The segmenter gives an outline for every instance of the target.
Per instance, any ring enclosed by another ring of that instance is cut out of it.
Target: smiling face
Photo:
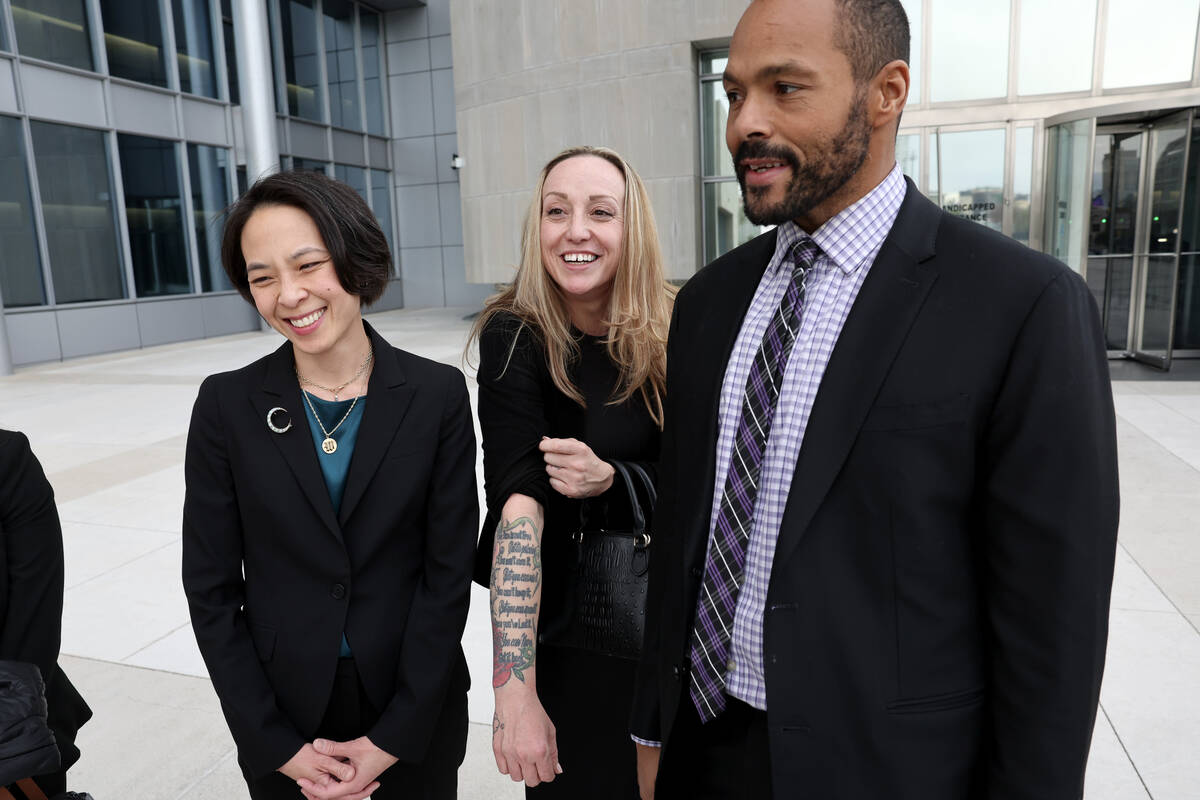
[[[331,356],[336,359],[361,357],[361,342],[365,335],[362,324],[359,299],[342,288],[330,255],[312,218],[302,210],[287,205],[268,205],[257,208],[247,220],[242,230],[241,243],[251,295],[259,312],[268,323],[292,342],[298,359]]]
[[[540,239],[542,262],[548,273],[563,292],[568,305],[604,303],[610,295],[621,255],[624,226],[625,181],[621,172],[607,160],[593,155],[572,156],[553,167],[544,181],[541,208]]]
[[[725,136],[742,190],[747,217],[756,224],[778,224],[792,219],[810,231],[874,187],[861,170],[870,153],[873,128],[867,112],[867,87],[855,82],[848,56],[834,44],[834,26],[839,23],[833,0],[755,0],[741,19],[732,40],[724,84],[730,106]]]

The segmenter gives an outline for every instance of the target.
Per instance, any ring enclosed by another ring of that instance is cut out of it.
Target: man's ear
[[[897,59],[883,66],[871,81],[869,94],[869,112],[872,128],[888,127],[895,127],[907,102],[911,78],[908,64],[902,60]]]

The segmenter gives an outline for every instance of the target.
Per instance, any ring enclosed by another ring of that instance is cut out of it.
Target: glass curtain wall
[[[1089,91],[1092,85],[1095,26],[1098,0],[1020,0],[1019,43],[1017,89],[1020,95],[1029,95]]]
[[[55,299],[59,303],[121,299],[126,296],[124,274],[119,255],[111,170],[105,136],[102,132],[51,123],[30,121],[30,126]]]
[[[391,252],[393,265],[395,264],[397,251],[395,245],[392,228],[391,194],[390,171],[371,169],[370,173],[371,189],[371,207],[379,222],[387,240]]]
[[[279,0],[278,4],[283,50],[282,54],[286,111],[290,115],[320,122],[324,120],[324,97],[322,91],[320,71],[317,20],[312,0]]]
[[[1089,195],[1090,155],[1093,120],[1086,119],[1047,128],[1045,208],[1043,216],[1045,226],[1044,237],[1046,252],[1062,261],[1076,271],[1084,271],[1084,233],[1090,221],[1090,199]],[[1088,281],[1095,293],[1096,287],[1089,273]]]
[[[220,249],[224,210],[229,204],[229,150],[222,148],[188,143],[187,152],[193,213],[193,226],[199,260],[201,289],[204,293],[233,289],[221,265]]]
[[[94,64],[90,40],[90,31],[85,0],[10,0],[18,50],[23,55],[54,62],[86,70],[94,70]]]
[[[334,164],[334,174],[336,179],[352,187],[370,207],[371,198],[368,192],[366,170],[361,167],[339,164]]]
[[[163,54],[163,28],[157,0],[99,0],[109,72],[114,76],[162,87],[167,87],[166,67]]]
[[[354,30],[355,24],[355,5],[347,0],[323,0],[322,11],[324,30],[324,43],[330,105],[330,123],[335,126],[362,131],[358,86]]]
[[[1106,30],[1103,71],[1103,89],[1111,89],[1191,81],[1197,33],[1197,21],[1200,14],[1200,0],[1107,0],[1108,13]]]
[[[217,97],[217,82],[213,48],[213,39],[210,10],[208,0],[172,0],[176,55],[181,91],[213,98]]]
[[[382,55],[380,26],[381,22],[380,15],[359,7],[359,16],[367,132],[373,134],[386,136],[383,88],[381,77]]]
[[[1184,204],[1179,239],[1180,258],[1175,311],[1175,334],[1173,346],[1176,351],[1190,351],[1200,354],[1200,124],[1194,121],[1191,136],[1190,151],[1184,187]]]
[[[231,0],[221,0],[221,16],[225,53],[227,77],[229,88],[229,102],[235,105],[240,105],[240,91],[238,78],[234,26],[232,18]]]
[[[42,277],[27,167],[21,120],[0,115],[0,254],[0,305],[7,308],[43,305],[46,300]]]
[[[1008,92],[1008,50],[1010,9],[1009,0],[978,0],[969,4],[958,0],[930,0],[931,44],[930,64],[928,69],[932,102],[972,100],[1005,97]]]
[[[184,231],[177,145],[170,141],[118,133],[118,147],[120,156],[131,257],[137,296],[144,297],[189,293],[192,289],[188,254]]]

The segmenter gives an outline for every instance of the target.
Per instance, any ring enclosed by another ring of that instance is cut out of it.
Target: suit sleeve
[[[286,763],[307,742],[280,708],[254,648],[243,609],[245,598],[242,564],[243,543],[237,496],[221,423],[220,392],[211,377],[201,387],[189,428],[185,459],[185,495],[182,542],[182,578],[197,641],[241,757],[255,776],[264,776]]]
[[[426,509],[423,575],[415,592],[401,644],[395,695],[367,735],[375,745],[407,763],[423,760],[446,701],[448,689],[461,656],[461,642],[469,606],[472,563],[478,522],[477,486],[475,477],[476,445],[468,392],[463,376],[456,369],[447,383]]]
[[[0,639],[0,658],[31,662],[38,666],[47,685],[53,680],[60,645],[64,582],[64,556],[62,534],[52,488],[23,433],[3,433],[0,437],[0,464],[5,465],[0,480],[0,530],[7,587]]]
[[[674,352],[683,345],[680,337],[682,297],[676,297],[668,337],[666,395],[664,407],[664,425],[659,460],[651,477],[656,480],[658,495],[654,516],[654,537],[647,592],[644,641],[635,676],[634,697],[630,720],[630,734],[643,743],[662,743],[660,686],[661,636],[664,573],[681,558],[675,507],[677,503],[676,470],[678,459],[675,451],[679,416],[675,411],[676,403],[672,388],[678,382],[671,380],[680,363]]]
[[[1045,288],[1026,320],[1010,357],[1007,374],[990,415],[982,457],[984,586],[988,620],[992,709],[988,799],[1080,797],[1103,671],[1119,506],[1114,413],[1103,336],[1096,306],[1083,282],[1065,270]]]

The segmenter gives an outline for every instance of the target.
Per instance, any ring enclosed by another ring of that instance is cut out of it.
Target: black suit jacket
[[[421,763],[447,698],[466,691],[468,680],[460,642],[468,608],[471,567],[478,521],[473,427],[465,382],[459,370],[395,349],[367,325],[376,358],[339,515],[335,517],[304,411],[290,343],[247,367],[205,379],[194,408],[184,463],[187,485],[183,526],[183,579],[196,637],[243,762],[256,777],[279,768],[313,737],[330,697],[343,631],[351,644],[365,691],[382,716],[367,734],[374,744],[407,763]],[[285,434],[272,433],[265,422],[269,409],[286,408],[293,426]]]
[[[973,223],[944,214],[909,183],[904,203],[845,323],[816,397],[781,524],[763,623],[772,778],[780,797],[802,789],[808,797],[847,799],[1079,798],[1104,662],[1118,511],[1114,415],[1098,312],[1084,283],[1061,264]],[[697,274],[678,295],[669,339],[667,412],[645,650],[634,713],[633,732],[665,741],[664,759],[672,758],[670,729],[680,703],[687,702],[687,654],[708,535],[721,382],[737,332],[776,242],[773,231],[733,251]]]
[[[52,488],[23,433],[0,430],[0,659],[36,663],[44,680],[50,730],[54,732],[61,757],[61,769],[65,770],[80,758],[73,741],[78,730],[93,714],[57,663],[60,645],[64,587],[64,557],[62,533]]]

